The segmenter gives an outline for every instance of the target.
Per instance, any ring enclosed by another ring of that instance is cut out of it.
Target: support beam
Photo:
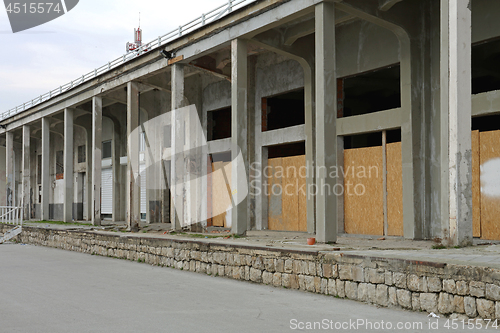
[[[139,90],[137,84],[133,82],[128,82],[127,87],[127,129],[128,149],[127,154],[128,158],[127,167],[127,190],[126,194],[127,198],[127,227],[129,231],[135,232],[139,230],[140,216],[140,202],[141,198],[140,194],[139,163],[139,115],[140,111],[139,104]]]
[[[95,96],[92,100],[92,190],[92,224],[96,226],[101,226],[101,184],[102,150],[102,97]]]
[[[472,228],[472,183],[471,176],[472,172],[471,151],[471,117],[472,111],[471,88],[471,10],[469,1],[441,0],[441,101],[442,137],[448,140],[446,149],[446,142],[442,141],[442,179],[448,179],[449,214],[445,214],[446,206],[443,207],[443,239],[449,239],[450,245],[459,246],[464,246],[472,244],[473,235]]]
[[[74,129],[74,110],[66,108],[64,111],[64,191],[63,214],[64,222],[72,222],[73,218],[74,185],[74,160],[73,145],[74,135],[73,137]]]
[[[42,120],[42,164],[41,179],[42,186],[41,205],[41,220],[49,220],[49,211],[50,179],[50,171],[49,167],[50,155],[50,126],[49,119],[45,116]]]
[[[337,166],[337,138],[336,134],[337,102],[336,96],[335,41],[335,11],[334,4],[330,2],[323,2],[316,5],[315,9],[316,27],[315,37],[316,41],[316,125],[316,168],[317,172],[316,218],[316,239],[321,243],[337,241],[337,198],[332,192],[338,180],[328,176],[328,171]]]
[[[7,202],[7,206],[15,206],[15,182],[14,161],[15,163],[14,148],[13,142],[14,140],[14,136],[13,132],[6,132],[6,180]]]
[[[172,229],[176,230],[184,226],[185,217],[184,206],[185,197],[184,196],[184,176],[185,172],[184,149],[184,139],[185,135],[184,131],[185,127],[183,115],[178,110],[185,106],[184,83],[184,65],[175,63],[172,67],[171,81],[172,91],[172,96],[171,100],[172,106],[172,138],[171,143],[172,149],[171,172],[171,191],[173,200],[172,215]]]
[[[232,96],[232,138],[231,150],[232,154],[232,176],[231,178],[233,195],[241,196],[245,191],[244,190],[248,184],[248,146],[247,142],[248,124],[247,96],[248,92],[248,67],[247,42],[239,39],[234,39],[231,44],[232,72],[232,82],[231,86]],[[232,234],[242,235],[246,233],[248,221],[248,216],[247,205],[248,199],[246,196],[237,206],[232,209]],[[241,153],[243,159],[245,174],[244,178],[238,171],[243,169],[240,164],[241,160],[237,160],[237,156]]]
[[[22,195],[23,217],[24,220],[30,220],[31,216],[31,193],[30,170],[30,125],[24,125],[22,135],[23,139],[22,166],[22,187],[23,191]]]

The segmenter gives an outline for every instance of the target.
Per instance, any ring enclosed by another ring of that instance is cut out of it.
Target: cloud
[[[226,0],[189,0],[178,2],[159,0],[108,0],[104,1],[86,0],[80,2],[71,12],[51,22],[20,33],[12,34],[5,10],[0,10],[0,41],[5,49],[0,56],[0,113],[19,105],[81,76],[124,54],[126,42],[133,42],[133,29],[137,27],[139,22],[139,11],[141,15],[141,26],[143,30],[144,42],[148,42],[175,29],[180,26],[223,4]]]

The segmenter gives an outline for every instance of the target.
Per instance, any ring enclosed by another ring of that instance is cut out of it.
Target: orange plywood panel
[[[388,236],[404,236],[403,217],[403,198],[402,169],[402,146],[400,141],[395,143],[387,144],[386,148],[387,150],[387,204]]]
[[[348,149],[344,151],[344,170],[345,174],[344,183],[344,199],[345,229],[346,233],[353,234],[383,235],[384,231],[383,198],[383,153],[381,145],[380,147],[374,147],[354,149]]]
[[[473,237],[481,237],[481,207],[480,174],[480,152],[479,131],[472,131],[472,183],[473,207]]]
[[[212,190],[213,214],[216,215],[213,219],[213,225],[221,227],[227,226],[226,215],[226,210],[231,207],[230,187],[231,181],[231,164],[228,162],[217,162],[213,163],[212,184]]]
[[[500,240],[500,131],[490,131],[486,132],[481,132],[479,140],[480,146],[480,159],[481,163],[480,170],[481,192],[481,238],[491,240]]]
[[[287,157],[282,159],[282,163],[284,174],[282,181],[283,189],[282,199],[283,205],[283,214],[284,230],[289,231],[298,231],[299,209],[298,186],[298,170],[295,164],[295,157]]]

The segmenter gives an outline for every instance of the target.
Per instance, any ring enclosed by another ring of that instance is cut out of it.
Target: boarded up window
[[[78,163],[85,163],[86,161],[86,146],[84,145],[80,146],[78,146]]]
[[[57,180],[65,178],[64,177],[64,153],[62,150],[56,152],[56,178]]]
[[[110,141],[106,141],[102,143],[102,158],[104,159],[113,157],[112,156],[112,152],[111,139]]]

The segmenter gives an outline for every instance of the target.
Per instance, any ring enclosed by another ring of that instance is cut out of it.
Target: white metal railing
[[[243,7],[256,0],[227,0],[226,3],[212,10],[164,35],[159,37],[151,42],[143,45],[135,51],[125,54],[117,59],[113,60],[102,66],[76,79],[27,102],[20,105],[5,112],[0,115],[0,120],[6,119],[37,105],[65,92],[85,82],[111,70],[123,64],[139,55],[147,53],[156,48],[166,44],[209,23],[213,22],[236,9]]]
[[[23,225],[23,211],[21,207],[0,207],[0,223],[5,224],[11,224],[21,226]]]

